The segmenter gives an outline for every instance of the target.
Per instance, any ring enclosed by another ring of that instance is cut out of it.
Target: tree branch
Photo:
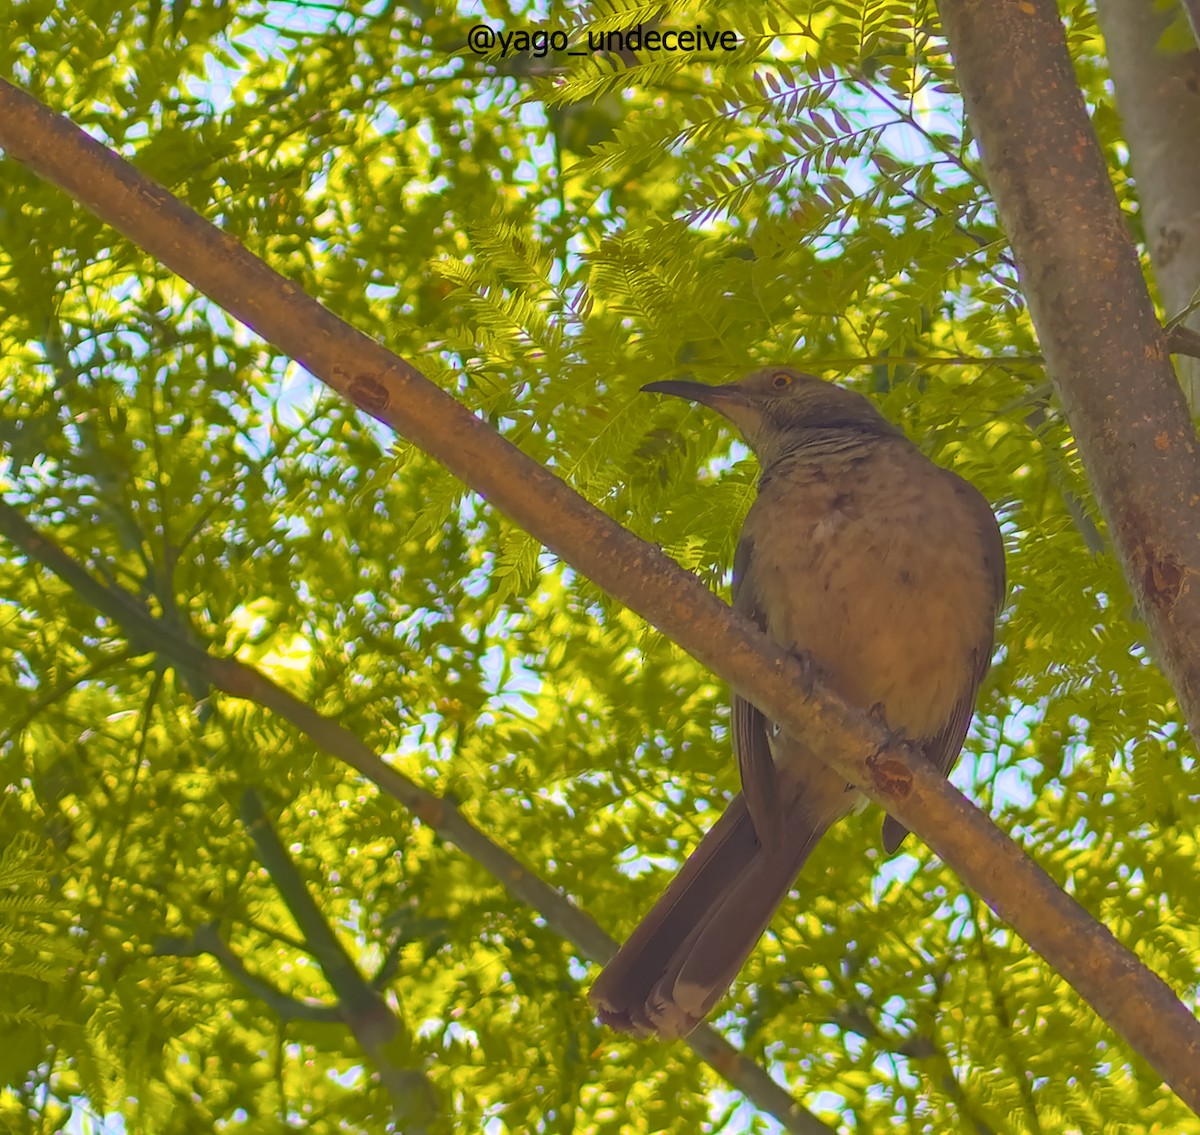
[[[337,1006],[294,998],[280,990],[267,980],[258,977],[249,971],[233,949],[222,940],[215,923],[207,923],[197,928],[189,937],[162,937],[155,940],[152,947],[156,956],[193,957],[207,954],[218,960],[229,975],[254,997],[262,1001],[284,1021],[299,1020],[331,1024],[344,1023],[344,1018]]]
[[[311,953],[336,995],[338,1017],[345,1023],[373,1065],[390,1100],[396,1118],[402,1122],[406,1131],[425,1132],[444,1129],[445,1121],[432,1085],[422,1070],[407,1066],[397,1057],[412,1054],[412,1042],[399,1018],[392,1012],[382,995],[364,978],[326,920],[274,828],[256,791],[247,787],[242,796],[240,816],[275,887],[303,934],[306,950]],[[402,1040],[401,1052],[397,1054],[395,1041]]]
[[[1200,332],[1184,326],[1168,326],[1166,337],[1168,348],[1172,354],[1200,358]]]
[[[79,200],[360,408],[407,437],[614,598],[632,608],[789,731],[805,736],[813,751],[922,838],[1147,1059],[1194,1110],[1200,1110],[1200,1025],[1173,993],[929,764],[871,718],[806,680],[800,664],[656,548],[627,532],[403,361],[345,323],[86,134],[7,83],[0,82],[0,142],[11,154]],[[1186,595],[1175,562],[1153,555],[1132,562],[1152,589]],[[1137,356],[1154,375],[1166,359],[1160,328],[1137,312]],[[1178,515],[1147,517],[1148,534],[1164,541]],[[1163,442],[1171,450],[1185,447],[1172,405]],[[1152,400],[1134,431],[1139,446],[1158,406]],[[1114,267],[1090,267],[1062,281],[1094,280]],[[1001,51],[996,58],[1024,70],[1024,59]],[[1056,15],[1042,39],[1062,38]],[[980,10],[1009,12],[1011,5],[978,4]],[[1172,656],[1172,663],[1188,671],[1187,659]],[[1107,360],[1093,357],[1089,364],[1102,369]],[[1200,678],[1200,651],[1191,660]],[[1188,604],[1200,604],[1200,586]]]
[[[1183,7],[1186,12],[1194,35],[1200,43],[1200,0],[1182,0]]]

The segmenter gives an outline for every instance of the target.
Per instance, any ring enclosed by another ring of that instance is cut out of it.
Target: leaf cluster
[[[574,31],[643,22],[736,29],[743,45],[733,54],[550,59],[472,57],[455,5],[46,5],[16,0],[0,50],[18,81],[104,139],[351,322],[408,358],[598,505],[722,589],[757,471],[745,449],[705,411],[638,393],[643,383],[677,375],[721,382],[764,361],[787,360],[864,389],[936,459],[973,480],[998,507],[1013,581],[993,667],[957,781],[1180,991],[1197,985],[1194,764],[1171,692],[1152,665],[1061,411],[1050,393],[993,205],[979,174],[932,3],[598,5],[556,17]],[[629,930],[734,790],[725,690],[688,658],[565,567],[418,452],[318,391],[304,373],[11,161],[0,166],[0,491],[107,588],[142,605],[188,642],[236,655],[356,733],[409,777],[444,797],[618,936]],[[592,966],[483,868],[266,710],[223,695],[137,641],[19,547],[0,543],[0,761],[5,773],[4,842],[47,852],[36,892],[2,880],[0,915],[20,953],[0,953],[0,982],[27,981],[28,1007],[4,1015],[2,1122],[49,1130],[75,1108],[123,1115],[130,1130],[385,1130],[388,1101],[346,1028],[303,1011],[336,1002],[238,813],[252,787],[324,918],[405,1027],[404,1064],[436,1086],[445,1130],[621,1132],[766,1129],[766,1122],[684,1049],[624,1041],[597,1029],[582,997]],[[930,1131],[1194,1130],[1181,1107],[1063,983],[915,842],[885,864],[873,814],[830,835],[719,1013],[718,1024],[835,1129]],[[1132,194],[1089,6],[1065,6],[1073,52],[1127,211]],[[262,990],[213,953],[178,947],[212,926]],[[533,28],[541,10],[490,3],[497,26]]]

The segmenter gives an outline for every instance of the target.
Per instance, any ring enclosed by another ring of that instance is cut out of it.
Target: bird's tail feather
[[[765,930],[803,864],[835,816],[827,809],[805,807],[806,801],[794,799],[785,820],[782,838],[769,850],[759,845],[743,798],[740,794],[700,843],[671,884],[598,977],[589,995],[602,1021],[619,1030],[673,1037],[689,1033],[730,985]]]

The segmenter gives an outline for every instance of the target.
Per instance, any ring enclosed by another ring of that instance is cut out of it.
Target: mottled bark
[[[1165,316],[1171,318],[1195,301],[1200,284],[1200,50],[1167,52],[1159,42],[1178,10],[1158,8],[1152,0],[1097,0],[1097,15],[1105,37],[1110,70],[1125,141],[1129,149],[1146,243]],[[1193,415],[1200,410],[1200,358],[1178,355],[1174,364]],[[1185,320],[1183,325],[1200,332],[1200,308]]]
[[[1023,288],[1051,378],[1059,394],[1131,590],[1148,625],[1155,655],[1173,686],[1194,738],[1200,737],[1200,448],[1151,300],[1074,73],[1058,11],[1052,0],[942,0],[940,7],[971,124],[997,206],[1013,248]]]

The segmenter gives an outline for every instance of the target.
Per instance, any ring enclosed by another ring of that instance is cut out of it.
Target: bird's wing
[[[759,841],[765,846],[772,847],[778,844],[781,835],[782,807],[777,773],[768,738],[769,723],[760,710],[739,694],[734,693],[732,709],[733,745],[748,811]],[[748,537],[742,537],[735,552],[732,589],[734,609],[754,620],[761,629],[766,629],[766,618],[757,598],[753,570],[753,541]]]
[[[968,680],[945,725],[936,735],[920,743],[928,759],[947,777],[959,756],[974,713],[978,691],[991,662],[994,637],[994,623],[1004,600],[1006,581],[1003,540],[994,513],[984,497],[971,485],[956,474],[947,472],[954,480],[955,490],[966,506],[975,514],[983,548],[984,567],[993,582],[993,602],[986,630],[972,655]],[[890,816],[885,816],[882,838],[886,854],[894,854],[909,831],[902,823]]]

